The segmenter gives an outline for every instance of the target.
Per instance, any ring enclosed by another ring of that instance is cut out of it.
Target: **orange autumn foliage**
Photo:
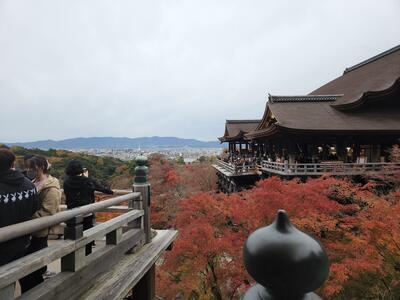
[[[324,286],[317,292],[326,299],[377,299],[383,295],[389,299],[394,299],[399,295],[400,233],[398,221],[400,210],[400,192],[394,192],[384,197],[376,195],[371,187],[354,184],[349,181],[326,177],[311,179],[304,183],[295,180],[284,181],[274,177],[259,182],[255,188],[238,194],[229,195],[210,193],[198,193],[178,202],[179,210],[171,224],[179,230],[179,236],[172,251],[167,254],[158,274],[159,283],[158,294],[167,299],[238,299],[252,281],[242,266],[242,248],[247,236],[257,228],[269,224],[273,219],[278,209],[283,208],[287,211],[293,223],[302,230],[316,237],[325,246],[331,262],[330,276]]]
[[[297,180],[284,181],[274,177],[259,182],[253,189],[230,195],[215,193],[215,172],[209,164],[180,165],[156,155],[150,158],[150,181],[152,185],[152,223],[154,228],[165,228],[174,227],[179,230],[179,235],[172,251],[168,252],[160,263],[157,272],[157,295],[165,299],[239,299],[242,294],[253,282],[243,267],[242,260],[242,247],[248,235],[256,229],[271,223],[278,209],[283,208],[288,212],[292,222],[302,230],[316,237],[325,247],[330,259],[330,274],[326,283],[316,292],[326,299],[400,299],[400,231],[399,224],[400,206],[399,175],[383,176],[376,176],[363,184],[356,184],[348,180],[338,179],[327,176],[316,179],[310,179],[304,183]],[[381,189],[382,184],[391,183],[390,188]],[[395,159],[397,151],[391,156]],[[113,216],[106,214],[105,219]]]
[[[216,176],[214,171],[210,164],[202,163],[198,163],[190,165],[182,165],[166,159],[163,155],[156,154],[149,157],[149,178],[152,188],[152,216],[151,214],[153,227],[158,229],[170,227],[172,221],[176,216],[180,200],[193,194],[206,191],[215,190],[216,186]]]

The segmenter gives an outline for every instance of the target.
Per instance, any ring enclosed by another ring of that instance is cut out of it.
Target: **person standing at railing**
[[[39,202],[36,196],[36,189],[33,183],[20,172],[14,169],[15,159],[15,155],[9,150],[4,148],[0,148],[0,227],[3,227],[30,220],[39,207]],[[5,242],[0,244],[0,266],[8,263],[25,255],[29,242],[29,235]]]
[[[50,164],[45,157],[39,156],[34,156],[27,161],[27,164],[29,171],[34,172],[36,176],[33,182],[37,190],[38,199],[40,203],[40,209],[34,213],[33,218],[38,218],[55,214],[55,213],[59,212],[59,208],[61,201],[61,194],[59,180],[49,174],[50,168]],[[27,250],[27,254],[29,254],[45,248],[48,246],[48,237],[50,228],[46,228],[46,229],[33,233],[31,239],[30,244]],[[43,282],[43,275],[46,271],[48,267],[44,267],[26,276],[20,280],[21,288],[22,293],[23,293]]]
[[[64,182],[64,192],[66,199],[67,208],[70,209],[90,204],[95,202],[95,190],[107,194],[113,194],[112,190],[100,184],[94,179],[90,177],[88,171],[79,160],[71,160],[67,166],[65,172],[67,176],[68,176]],[[94,219],[94,214],[89,214],[84,216],[83,225],[83,231],[93,227]],[[86,245],[85,254],[89,255],[92,251],[93,242]]]

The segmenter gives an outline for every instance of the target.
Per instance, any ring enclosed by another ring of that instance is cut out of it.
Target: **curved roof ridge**
[[[227,118],[226,123],[256,123],[262,121],[259,119],[245,119],[241,120],[237,119],[234,120],[230,119],[228,120]]]
[[[317,102],[334,101],[338,99],[340,97],[344,95],[342,94],[329,94],[325,95],[291,95],[293,96],[269,95],[269,96],[268,100],[272,103],[291,102]]]
[[[343,73],[344,74],[345,74],[354,70],[360,67],[370,63],[396,51],[400,50],[400,45],[398,45],[381,53],[363,61],[345,69]]]
[[[336,104],[334,103],[330,105],[335,108],[340,110],[344,110],[351,109],[360,105],[364,102],[365,102],[368,97],[376,97],[380,95],[383,95],[391,93],[395,91],[396,91],[396,89],[400,88],[400,76],[396,79],[384,89],[378,90],[364,91],[361,95],[356,101],[348,103]]]
[[[332,80],[308,94],[310,95],[331,94],[344,94],[342,97],[338,98],[334,104],[340,105],[348,103],[353,103],[358,102],[365,92],[385,90],[397,80],[400,76],[400,46],[391,49],[360,64],[356,65],[357,67]]]

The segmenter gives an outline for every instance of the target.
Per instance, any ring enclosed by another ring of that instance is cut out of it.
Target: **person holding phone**
[[[107,194],[113,194],[112,190],[98,183],[95,179],[90,177],[88,169],[84,167],[81,161],[74,159],[69,162],[65,171],[67,177],[64,182],[64,193],[66,197],[66,204],[68,209],[70,209],[90,204],[95,202],[95,190]],[[83,225],[83,230],[86,230],[94,226],[94,214],[89,214],[84,216]],[[92,251],[93,242],[86,246],[86,255],[89,255]]]

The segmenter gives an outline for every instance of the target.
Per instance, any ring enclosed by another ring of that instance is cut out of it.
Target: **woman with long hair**
[[[34,156],[26,162],[29,170],[36,176],[32,181],[37,190],[37,195],[40,205],[39,210],[35,212],[32,218],[37,218],[52,215],[58,212],[61,200],[60,184],[57,178],[53,177],[49,174],[50,164],[45,157],[39,156]],[[30,244],[27,250],[27,254],[29,254],[47,247],[48,245],[48,237],[50,228],[47,228],[32,234]],[[26,276],[20,280],[21,288],[22,292],[25,292],[30,289],[43,282],[43,275],[46,271],[47,267],[44,267]]]

